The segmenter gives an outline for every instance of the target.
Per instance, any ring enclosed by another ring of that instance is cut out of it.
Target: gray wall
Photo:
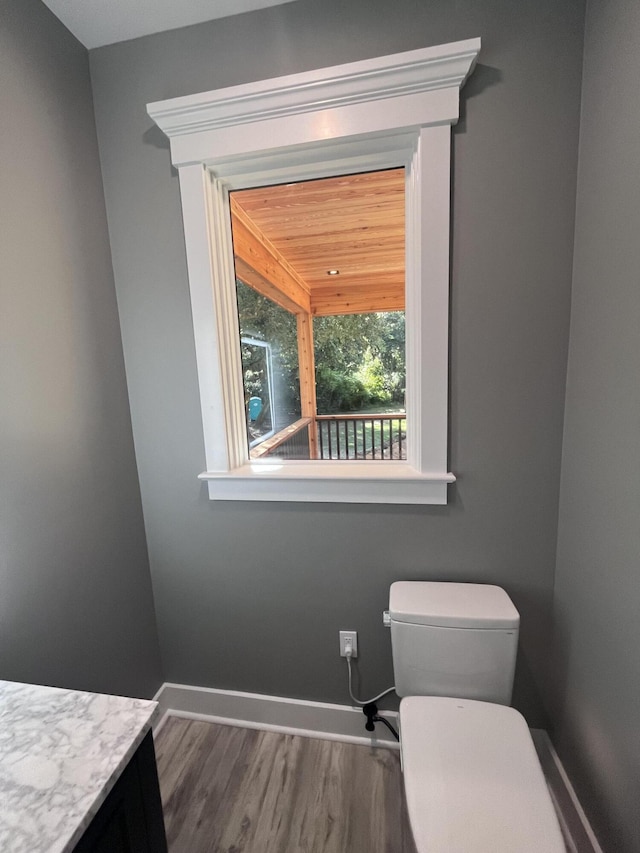
[[[153,694],[161,679],[155,622],[127,396],[93,114],[87,52],[37,0],[0,0],[0,381],[0,678],[144,696]]]
[[[640,105],[636,86],[640,75],[640,4],[635,0],[590,0],[587,17],[571,326],[563,457],[556,588],[557,696],[553,715],[556,745],[607,851],[640,851],[640,735],[640,525]]]
[[[392,682],[389,638],[379,620],[392,580],[417,578],[473,580],[504,584],[521,610],[523,620],[517,703],[539,723],[538,695],[547,648],[555,558],[560,461],[569,314],[584,7],[581,0],[469,0],[416,3],[412,0],[300,0],[291,4],[98,49],[89,54],[137,457],[165,671],[167,680],[332,701],[347,701],[345,663],[338,657],[338,628],[360,631],[362,692],[378,691]],[[463,119],[456,129],[453,243],[451,468],[460,475],[447,508],[236,503],[210,503],[196,475],[205,468],[178,186],[164,138],[145,114],[146,102],[474,36],[483,37],[481,64],[464,90]]]

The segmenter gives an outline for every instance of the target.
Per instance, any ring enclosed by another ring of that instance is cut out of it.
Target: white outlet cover
[[[346,641],[351,638],[352,646],[352,658],[357,658],[358,654],[357,631],[339,631],[340,645],[340,654],[342,657],[346,657],[345,651]]]

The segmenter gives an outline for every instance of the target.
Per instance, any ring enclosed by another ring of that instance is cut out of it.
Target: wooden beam
[[[314,316],[366,313],[389,311],[401,311],[405,309],[405,293],[404,280],[393,285],[351,284],[344,286],[339,285],[316,288],[312,291],[311,312]]]
[[[261,232],[245,212],[232,195],[231,200],[233,245],[237,277],[264,296],[292,313],[310,312],[310,288],[286,259]]]
[[[299,378],[301,402],[301,416],[312,418],[309,428],[309,447],[311,459],[318,459],[317,431],[315,421],[317,408],[316,395],[315,368],[313,333],[313,321],[310,313],[298,313],[297,318],[297,331],[299,370]]]

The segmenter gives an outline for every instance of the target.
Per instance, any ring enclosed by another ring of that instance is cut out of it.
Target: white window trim
[[[148,114],[170,138],[172,162],[179,172],[207,468],[199,477],[207,482],[211,499],[244,500],[446,504],[448,484],[456,479],[447,469],[450,181],[451,126],[459,117],[459,90],[474,67],[480,47],[479,38],[205,93],[147,105]],[[229,190],[401,166],[406,168],[407,462],[249,460],[246,435],[229,205]]]

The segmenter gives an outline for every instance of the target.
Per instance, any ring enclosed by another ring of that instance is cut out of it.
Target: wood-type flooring
[[[398,751],[254,730],[170,717],[158,734],[155,745],[170,853],[416,853],[405,811]]]

